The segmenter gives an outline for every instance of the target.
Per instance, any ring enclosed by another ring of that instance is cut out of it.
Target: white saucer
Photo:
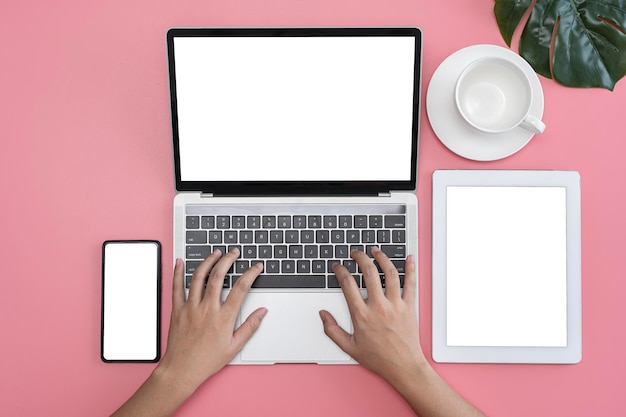
[[[504,158],[513,154],[518,151],[528,143],[534,134],[526,129],[519,127],[503,133],[487,133],[476,130],[465,122],[455,105],[454,92],[456,81],[462,70],[470,63],[479,58],[487,56],[494,56],[504,58],[518,65],[529,77],[533,93],[533,100],[530,113],[539,118],[543,116],[544,100],[542,88],[536,74],[532,68],[524,59],[514,52],[508,49],[494,45],[475,45],[460,50],[452,54],[442,62],[433,75],[428,87],[427,96],[427,114],[434,132],[442,143],[453,152],[468,159],[479,161],[490,161]]]

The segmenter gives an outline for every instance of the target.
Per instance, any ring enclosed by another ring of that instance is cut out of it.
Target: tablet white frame
[[[582,357],[581,271],[581,244],[580,173],[573,171],[478,170],[438,170],[433,173],[432,286],[432,355],[435,362],[476,363],[537,363],[568,364],[581,362]],[[538,347],[450,346],[446,345],[447,325],[446,275],[447,219],[447,188],[450,186],[548,187],[553,186],[564,187],[566,191],[566,253],[567,331],[567,345],[563,347]]]

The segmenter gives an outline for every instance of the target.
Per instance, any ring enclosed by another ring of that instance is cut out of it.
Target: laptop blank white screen
[[[350,36],[342,37],[174,37],[175,74],[181,174],[181,181],[409,181],[411,177],[411,157],[415,68],[415,38],[410,36]]]

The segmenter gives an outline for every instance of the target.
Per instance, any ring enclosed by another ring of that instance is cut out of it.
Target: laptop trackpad
[[[348,332],[352,331],[349,311],[342,293],[249,293],[241,309],[241,318],[245,319],[252,312],[259,307],[268,307],[268,312],[260,327],[241,352],[241,362],[272,363],[301,363],[305,362],[322,363],[351,363],[351,358],[329,339],[324,332],[318,310],[325,309],[333,315],[340,326]]]

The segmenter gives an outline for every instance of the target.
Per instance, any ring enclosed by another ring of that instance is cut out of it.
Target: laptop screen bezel
[[[419,125],[421,82],[421,30],[414,27],[389,27],[385,28],[172,28],[167,31],[167,46],[169,74],[171,117],[175,179],[176,191],[192,191],[224,195],[288,195],[300,194],[304,195],[317,194],[327,195],[342,194],[364,195],[386,193],[392,190],[415,190],[417,179],[417,158],[419,142]],[[415,38],[415,55],[413,93],[413,103],[411,145],[410,179],[405,181],[228,181],[183,181],[181,177],[181,164],[177,113],[176,72],[174,57],[174,39],[178,37],[277,37],[346,36],[409,36]]]

